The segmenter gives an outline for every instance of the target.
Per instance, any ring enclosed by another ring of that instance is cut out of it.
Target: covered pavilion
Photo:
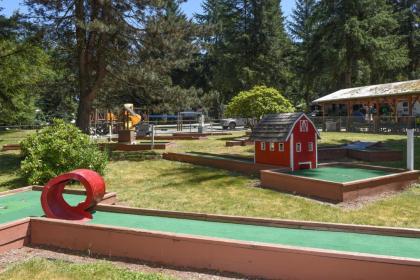
[[[420,79],[414,80],[399,82],[343,89],[324,96],[313,101],[314,104],[321,106],[322,118],[322,126],[324,130],[326,126],[326,118],[331,119],[335,117],[345,117],[345,124],[348,131],[358,126],[356,124],[363,126],[369,131],[377,131],[382,130],[398,132],[405,127],[411,121],[415,122],[416,117],[420,118]]]

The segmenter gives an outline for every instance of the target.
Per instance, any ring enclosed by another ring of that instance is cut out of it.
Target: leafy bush
[[[105,153],[100,151],[97,145],[90,140],[89,136],[84,134],[76,127],[61,120],[54,120],[53,125],[45,128],[25,139],[21,144],[23,156],[25,157],[21,164],[21,170],[30,184],[40,184],[44,183],[53,177],[65,172],[80,168],[86,168],[94,170],[103,175],[107,162],[107,157]]]
[[[293,112],[294,108],[291,102],[282,95],[277,89],[264,86],[256,86],[248,91],[243,91],[233,98],[227,106],[225,114],[229,117],[235,117],[254,118],[258,120],[266,114],[273,113],[278,113]]]

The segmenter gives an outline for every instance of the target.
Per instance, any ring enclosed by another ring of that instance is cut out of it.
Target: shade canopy
[[[412,80],[408,81],[391,83],[351,88],[343,89],[317,99],[312,102],[316,103],[340,103],[337,101],[348,101],[364,99],[379,98],[393,98],[408,95],[420,95],[420,79],[416,80]]]

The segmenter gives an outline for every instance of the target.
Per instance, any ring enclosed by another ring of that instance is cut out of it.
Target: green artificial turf
[[[40,201],[41,191],[26,191],[0,197],[0,224],[13,221],[27,217],[33,216],[37,217],[45,215],[44,214]],[[72,205],[76,205],[77,204],[85,199],[85,197],[80,195],[75,195],[65,194],[64,197],[67,202]]]
[[[357,180],[365,179],[392,174],[393,173],[381,170],[366,169],[353,167],[335,166],[330,167],[324,167],[313,169],[306,169],[298,170],[291,172],[286,172],[289,174],[316,179],[334,182],[339,183],[349,182]]]
[[[333,250],[348,252],[364,253],[400,257],[416,258],[420,260],[420,238],[413,238],[344,232],[313,230],[282,228],[262,226],[194,220],[129,214],[106,212],[98,212],[94,213],[94,218],[89,223],[166,232],[172,233],[231,239],[236,240],[257,242]]]
[[[94,219],[87,223],[166,232],[237,240],[296,246],[352,252],[366,253],[391,256],[415,258],[420,259],[420,238],[413,238],[354,233],[270,227],[240,224],[204,221],[163,217],[96,211],[93,215]],[[31,216],[43,216],[40,200],[41,191],[27,191],[0,197],[0,224]],[[65,194],[65,200],[74,205],[83,200],[85,196]]]

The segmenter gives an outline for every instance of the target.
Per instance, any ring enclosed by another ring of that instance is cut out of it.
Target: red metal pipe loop
[[[62,174],[50,180],[43,189],[41,197],[41,204],[45,214],[49,218],[53,218],[69,220],[79,220],[84,221],[92,218],[91,213],[87,210],[93,207],[102,200],[105,193],[105,183],[102,177],[97,173],[88,169],[79,169]],[[75,207],[70,205],[64,200],[63,193],[64,189],[67,183],[73,180],[82,183],[86,191],[86,199]]]

